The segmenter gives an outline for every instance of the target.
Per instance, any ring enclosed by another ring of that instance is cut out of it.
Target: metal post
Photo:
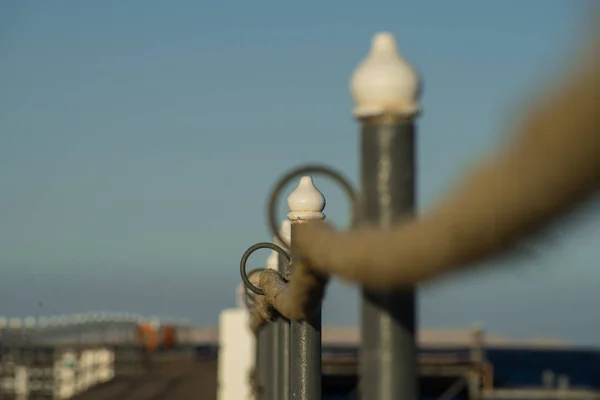
[[[266,384],[267,387],[261,400],[277,400],[278,387],[281,372],[278,365],[278,354],[280,346],[280,339],[278,330],[277,321],[266,323],[266,325],[261,329],[268,332],[267,334],[269,342],[260,344],[264,347],[268,347],[267,354],[269,358],[269,370],[267,371]],[[275,250],[267,260],[267,268],[278,270],[278,255]]]
[[[374,37],[370,53],[357,69],[352,79],[352,93],[357,105],[354,114],[362,124],[362,159],[361,176],[362,192],[360,218],[360,224],[387,228],[413,213],[415,205],[415,131],[413,120],[418,111],[417,100],[420,89],[419,77],[397,51],[394,36],[388,33],[381,33]],[[415,288],[407,288],[403,290],[379,294],[363,289],[362,310],[362,340],[360,352],[361,398],[372,400],[418,400],[417,369]]]
[[[256,369],[258,382],[261,388],[261,400],[282,400],[289,399],[290,388],[289,387],[289,363],[289,321],[280,318],[276,322],[266,324],[260,329],[257,339],[257,352]],[[267,268],[277,270],[285,276],[287,262],[278,252],[273,250],[266,263]],[[282,225],[281,232],[283,237],[289,238],[290,234],[290,222],[286,220]],[[283,245],[275,237],[275,241],[278,246],[282,247]]]
[[[257,348],[256,353],[257,357],[256,364],[256,376],[260,389],[260,400],[277,400],[276,394],[278,389],[277,385],[279,378],[279,371],[277,367],[276,353],[279,347],[278,340],[279,339],[276,325],[269,322],[261,327],[257,335]],[[275,250],[267,260],[267,268],[274,269],[278,269],[278,253]]]
[[[256,374],[257,382],[260,388],[259,390],[261,394],[260,399],[263,400],[275,400],[274,396],[272,383],[273,367],[272,347],[274,335],[273,324],[270,323],[263,326],[259,331],[257,337],[256,362]]]
[[[260,342],[261,337],[259,334],[259,345],[261,349],[269,359],[269,369],[266,373],[265,386],[268,386],[263,393],[262,400],[278,400],[281,375],[282,373],[280,365],[281,340],[280,331],[280,319],[262,327],[261,331],[266,331],[264,336],[267,336],[268,343]],[[279,256],[278,252],[273,250],[267,261],[267,268],[277,270],[279,270]]]
[[[290,322],[284,318],[280,318],[275,322],[276,328],[276,334],[277,338],[275,341],[274,354],[276,358],[275,368],[278,372],[275,400],[290,400],[291,391],[290,386],[291,369],[290,366]],[[280,230],[281,237],[289,243],[291,236],[291,224],[289,220],[284,220]],[[284,276],[287,274],[287,260],[276,252],[273,253],[277,256],[277,265],[279,273]],[[275,243],[283,248],[285,245],[276,240]]]
[[[303,321],[292,321],[290,334],[291,342],[290,352],[291,356],[291,400],[321,400],[322,378],[321,374],[322,362],[322,351],[321,334],[322,322],[321,309]],[[325,206],[325,198],[314,185],[312,177],[306,175],[300,179],[298,187],[287,198],[289,210],[288,217],[292,224],[291,238],[293,242],[294,225],[311,220],[321,220],[326,217],[322,212]]]

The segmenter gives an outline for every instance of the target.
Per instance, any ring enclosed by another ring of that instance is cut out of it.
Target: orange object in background
[[[172,349],[175,347],[176,343],[176,328],[171,325],[167,325],[162,328],[162,345],[163,349],[167,350]]]
[[[156,350],[159,344],[158,341],[158,336],[156,330],[152,328],[149,324],[141,323],[138,327],[138,339],[142,346],[148,351],[152,351]]]

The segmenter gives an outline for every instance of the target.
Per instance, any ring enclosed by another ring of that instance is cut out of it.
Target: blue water
[[[487,357],[494,366],[494,385],[498,387],[515,388],[520,387],[541,385],[541,376],[545,370],[551,370],[557,375],[561,374],[569,377],[571,387],[594,389],[600,389],[600,350],[532,350],[510,349],[487,350]]]

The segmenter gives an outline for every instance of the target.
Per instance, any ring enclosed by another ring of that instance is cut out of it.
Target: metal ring
[[[340,173],[326,166],[320,165],[310,165],[297,168],[287,173],[280,179],[271,192],[269,200],[267,213],[268,217],[268,224],[277,239],[288,248],[291,248],[290,243],[286,243],[279,232],[276,211],[276,207],[282,191],[289,183],[293,179],[303,175],[311,174],[324,175],[330,178],[340,185],[347,195],[350,201],[351,211],[351,224],[354,223],[356,209],[356,193],[353,187],[345,177]]]
[[[267,242],[262,242],[253,245],[247,249],[242,258],[240,264],[240,274],[245,286],[249,289],[256,294],[260,295],[264,295],[264,291],[261,289],[253,285],[250,281],[249,276],[246,272],[246,264],[251,254],[260,249],[269,249],[277,251],[279,255],[285,257],[289,263],[291,259],[290,255],[281,247],[275,244]]]

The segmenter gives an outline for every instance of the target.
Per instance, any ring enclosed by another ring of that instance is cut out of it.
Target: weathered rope
[[[270,269],[253,270],[248,276],[250,283],[260,289],[265,294],[261,295],[248,290],[247,295],[249,299],[248,304],[250,308],[250,326],[256,338],[261,327],[268,321],[281,317],[293,320],[299,320],[304,319],[320,307],[325,291],[327,280],[311,272],[300,263],[295,263],[293,274],[288,268],[286,276],[281,276],[277,271]],[[249,375],[252,399],[260,400],[264,390],[256,374],[256,370],[254,368]]]
[[[288,266],[285,277],[273,270],[265,270],[260,273],[258,288],[253,288],[252,285],[246,284],[250,289],[260,296],[255,296],[251,313],[251,327],[256,332],[267,321],[271,321],[279,317],[283,317],[292,320],[303,320],[316,311],[322,302],[329,276],[309,268],[300,254],[295,256],[293,267]],[[355,193],[348,180],[339,173],[325,166],[317,165],[310,165],[292,171],[283,176],[275,186],[271,194],[268,206],[268,223],[276,238],[282,245],[289,248],[290,244],[282,236],[278,229],[276,215],[277,203],[282,192],[288,183],[299,176],[310,174],[316,174],[325,175],[340,185],[350,199],[352,212],[351,217],[351,225],[353,225],[356,206]],[[297,227],[312,224],[316,221],[303,221],[294,225]],[[245,266],[246,254],[242,259],[241,270],[243,280]],[[276,246],[271,248],[280,252],[281,247]],[[267,244],[256,244],[260,246],[267,247]],[[253,247],[246,252],[251,252]]]
[[[257,324],[273,318],[273,308],[289,319],[303,319],[324,295],[323,284],[330,275],[373,289],[384,290],[413,285],[512,251],[519,241],[543,230],[596,193],[600,187],[600,61],[598,41],[593,49],[567,77],[565,81],[540,97],[533,105],[512,136],[512,141],[475,167],[436,208],[390,229],[358,228],[338,232],[328,224],[321,221],[301,224],[295,228],[292,252],[299,255],[292,264],[293,273],[289,281],[272,271],[261,272],[259,282],[266,295],[256,300],[255,312]]]
[[[324,296],[327,279],[320,276],[310,271],[301,263],[295,262],[293,273],[288,269],[286,276],[281,276],[277,271],[270,269],[261,270],[250,277],[251,282],[263,291],[264,295],[248,292],[251,298],[250,321],[250,326],[256,337],[262,326],[267,322],[282,317],[292,320],[301,320],[306,318],[320,307]],[[253,400],[260,400],[264,390],[256,374],[257,370],[253,369],[249,378]]]
[[[410,286],[512,251],[521,240],[541,231],[598,192],[600,184],[600,41],[596,31],[596,40],[563,82],[539,98],[529,109],[520,125],[516,126],[512,141],[471,170],[459,184],[432,210],[385,231],[373,228],[361,228],[338,232],[325,222],[302,223],[295,228],[292,249],[294,256],[291,275],[283,276],[270,269],[256,274],[253,284],[259,287],[264,295],[252,295],[251,326],[256,333],[265,321],[273,320],[279,315],[294,320],[304,319],[322,303],[328,276],[335,276],[371,289],[384,290]],[[276,199],[270,199],[269,224],[276,229],[272,213]],[[260,388],[256,387],[256,379],[252,378],[255,398],[260,399]]]
[[[311,271],[302,262],[295,262],[293,271],[289,280],[282,276],[275,270],[265,270],[260,273],[258,285],[264,292],[264,296],[255,296],[253,307],[251,311],[251,326],[254,331],[258,330],[264,322],[273,320],[280,316],[292,320],[303,320],[316,311],[320,306],[324,296],[327,282],[327,278]]]
[[[302,255],[303,267],[325,276],[331,275],[374,289],[384,290],[416,284],[511,251],[519,241],[541,231],[598,192],[600,183],[600,40],[596,40],[565,80],[544,94],[531,106],[506,147],[501,148],[469,172],[461,182],[432,210],[388,230],[360,228],[347,231],[335,231],[326,223],[300,225],[294,232],[293,251]]]

